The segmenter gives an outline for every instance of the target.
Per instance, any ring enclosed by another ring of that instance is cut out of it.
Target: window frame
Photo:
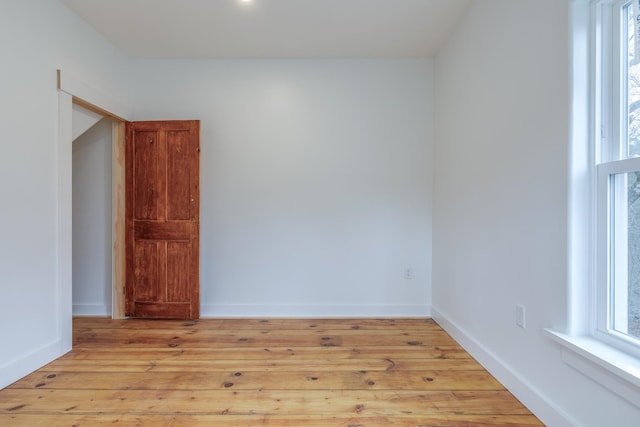
[[[627,316],[628,312],[618,313],[612,306],[621,307],[629,303],[627,293],[618,291],[627,287],[627,262],[624,256],[615,257],[616,249],[624,246],[628,236],[615,224],[627,223],[626,209],[616,209],[617,206],[626,206],[626,185],[613,178],[617,175],[640,171],[640,158],[627,158],[628,108],[625,95],[628,91],[628,67],[622,64],[626,60],[628,47],[625,42],[628,38],[626,7],[637,0],[596,0],[594,72],[595,112],[593,122],[601,131],[593,133],[596,137],[593,146],[595,165],[595,184],[592,190],[594,194],[596,231],[595,236],[595,309],[592,321],[592,333],[595,338],[636,357],[640,357],[640,339],[630,337],[617,330],[615,317]]]

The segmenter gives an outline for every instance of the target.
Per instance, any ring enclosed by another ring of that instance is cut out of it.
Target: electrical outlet
[[[404,279],[409,280],[413,279],[413,269],[410,267],[406,267],[404,270]]]
[[[524,329],[526,326],[526,309],[524,305],[520,304],[516,305],[516,325]]]

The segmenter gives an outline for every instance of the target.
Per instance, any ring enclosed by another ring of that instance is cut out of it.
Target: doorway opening
[[[73,99],[72,108],[72,244],[72,316],[108,316],[115,319],[124,318],[124,264],[125,260],[124,231],[124,121],[109,115],[104,115],[104,111],[94,106]]]
[[[92,79],[77,78],[74,74],[57,70],[58,94],[58,169],[57,191],[58,207],[57,218],[58,240],[57,281],[58,329],[61,355],[72,349],[72,335],[73,297],[72,286],[73,280],[72,261],[73,221],[72,173],[73,163],[73,104],[77,105],[111,119],[112,131],[112,217],[112,295],[111,314],[114,319],[124,318],[124,288],[125,268],[124,223],[125,215],[124,170],[125,120],[132,118],[132,108],[113,95],[115,91],[103,88],[101,84],[86,83]]]
[[[74,103],[73,107],[72,180],[72,310],[73,316],[112,316],[112,189],[112,119],[97,114]]]

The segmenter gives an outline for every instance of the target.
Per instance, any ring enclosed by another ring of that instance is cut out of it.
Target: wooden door
[[[148,121],[126,123],[126,154],[125,158],[126,178],[126,257],[125,314],[130,317],[195,319],[199,316],[199,121]]]

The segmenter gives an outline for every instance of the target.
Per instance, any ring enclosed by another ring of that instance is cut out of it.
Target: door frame
[[[80,77],[68,71],[58,69],[57,74],[58,102],[57,196],[58,205],[57,214],[57,278],[58,334],[63,353],[72,349],[72,156],[72,107],[73,103],[113,119],[112,182],[112,234],[112,267],[113,271],[112,290],[112,318],[124,318],[124,284],[125,264],[124,235],[125,229],[124,154],[125,137],[124,122],[133,118],[133,109],[127,101],[113,95],[114,91],[103,83],[97,83],[90,78]]]

